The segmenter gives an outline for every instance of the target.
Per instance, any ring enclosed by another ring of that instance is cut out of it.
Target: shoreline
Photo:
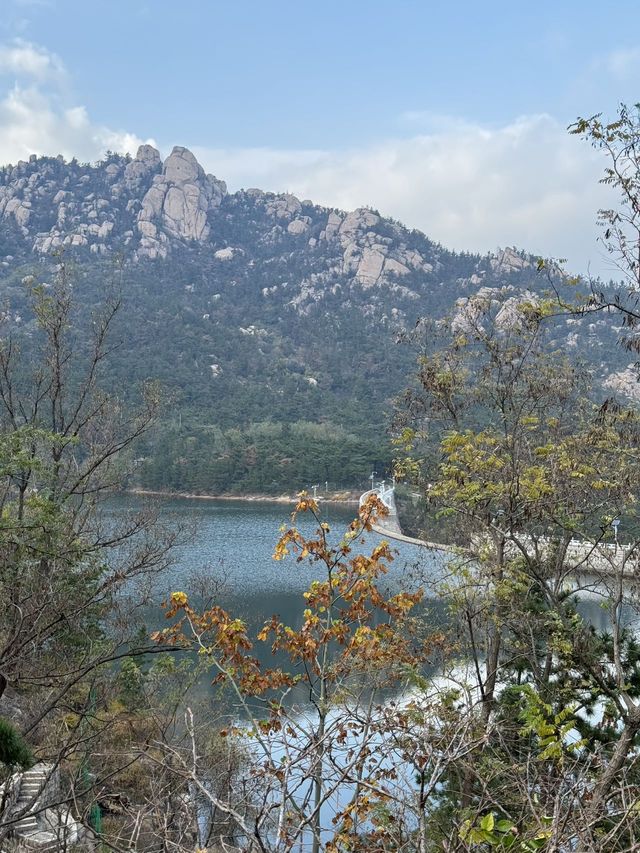
[[[226,493],[217,495],[174,491],[154,490],[138,488],[123,489],[123,493],[141,496],[175,499],[187,499],[209,501],[241,501],[251,503],[259,502],[281,504],[295,504],[299,498],[295,495],[237,494]],[[359,499],[355,492],[344,491],[331,493],[328,498],[321,495],[317,497],[318,502],[345,505],[358,505]]]

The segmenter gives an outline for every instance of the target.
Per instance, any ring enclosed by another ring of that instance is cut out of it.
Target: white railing
[[[567,548],[565,559],[576,575],[591,574],[640,578],[640,549],[618,543],[592,543],[582,540],[572,539]],[[381,534],[413,544],[425,546],[434,550],[456,552],[461,550],[454,546],[442,543],[435,543],[409,537],[403,534],[398,520],[393,487],[382,482],[367,491],[360,497],[360,505],[372,494],[375,494],[389,510],[389,515],[374,525],[374,529]],[[529,551],[529,547],[545,557],[553,546],[552,540],[545,537],[534,538],[523,534],[518,536],[519,545]],[[472,550],[477,551],[482,545],[482,537],[475,537],[471,544]],[[508,547],[514,557],[521,553],[512,541]]]
[[[385,487],[381,486],[374,490],[377,494],[379,498],[389,510],[395,512],[394,486]]]

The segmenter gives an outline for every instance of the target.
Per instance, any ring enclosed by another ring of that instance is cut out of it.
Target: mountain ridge
[[[44,255],[64,247],[86,247],[95,254],[124,249],[134,260],[166,258],[175,242],[217,246],[220,237],[213,225],[224,200],[251,199],[273,224],[263,236],[264,241],[287,235],[292,238],[305,236],[307,247],[314,248],[324,241],[338,241],[343,251],[342,266],[331,271],[339,274],[350,273],[364,288],[383,283],[395,283],[414,271],[431,275],[435,265],[416,249],[407,235],[420,235],[426,242],[426,247],[435,254],[441,248],[416,230],[411,230],[367,207],[348,212],[317,205],[288,193],[269,193],[255,188],[228,193],[225,182],[205,172],[189,149],[177,145],[163,162],[158,150],[147,144],[140,146],[135,158],[114,154],[93,165],[33,155],[26,161],[0,169],[0,221],[14,224],[34,253]],[[528,263],[524,254],[509,249],[507,258],[500,260],[501,249],[493,260],[508,270],[521,268]],[[232,258],[235,247],[226,245],[216,248],[219,261]]]
[[[290,489],[321,479],[348,487],[389,466],[391,452],[385,434],[387,412],[415,369],[412,349],[398,345],[424,316],[435,318],[458,311],[470,298],[541,293],[549,283],[537,271],[536,257],[509,247],[487,255],[451,252],[420,233],[365,207],[349,212],[313,204],[289,194],[250,189],[229,193],[223,180],[207,174],[189,150],[177,145],[163,162],[156,148],[141,145],[135,158],[111,153],[94,165],[40,156],[0,169],[0,288],[5,306],[5,327],[28,340],[34,328],[23,281],[52,280],[62,251],[75,262],[75,294],[85,323],[101,301],[116,267],[120,271],[123,307],[116,331],[123,345],[114,355],[107,380],[119,394],[130,395],[147,378],[158,378],[170,389],[176,402],[167,410],[157,444],[141,450],[141,455],[169,460],[170,475],[157,464],[151,477],[140,471],[140,485],[204,491]],[[587,358],[611,388],[624,391],[629,360],[614,346],[616,334],[608,321],[570,318],[558,324],[556,344]],[[213,488],[203,473],[208,452],[219,461]],[[293,475],[295,455],[316,460]],[[329,471],[322,459],[329,454],[333,460]],[[559,286],[563,277],[551,270]]]

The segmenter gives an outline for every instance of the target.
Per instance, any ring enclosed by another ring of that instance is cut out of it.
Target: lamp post
[[[371,491],[373,491],[374,487],[374,479],[377,474],[377,472],[373,471],[370,476],[369,478],[371,481]]]
[[[620,518],[614,518],[611,523],[611,525],[614,531],[615,549],[617,553],[618,547],[618,530],[620,523]]]

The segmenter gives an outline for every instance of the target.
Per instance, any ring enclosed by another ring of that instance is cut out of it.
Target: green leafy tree
[[[34,759],[62,772],[61,803],[76,801],[91,811],[102,774],[98,766],[94,776],[86,772],[90,745],[99,741],[108,722],[99,713],[108,706],[114,678],[112,663],[157,650],[136,636],[134,583],[167,565],[169,550],[179,531],[160,528],[154,514],[143,510],[121,520],[102,514],[103,501],[121,481],[127,449],[151,426],[160,401],[154,387],[145,388],[143,404],[136,410],[125,410],[118,399],[102,391],[103,368],[111,350],[108,334],[119,307],[118,298],[107,301],[93,319],[88,337],[81,343],[74,332],[76,317],[68,271],[63,262],[50,288],[28,283],[35,318],[28,352],[22,351],[8,319],[0,337],[0,593],[3,603],[0,615],[0,710],[12,728],[4,730],[5,745],[14,749],[23,743]],[[0,838],[5,840],[19,818],[4,800],[0,808]],[[25,751],[18,764],[30,762]]]
[[[622,849],[635,829],[635,815],[615,821],[629,794],[626,767],[633,768],[639,720],[635,644],[626,628],[623,607],[632,603],[623,581],[636,564],[639,541],[636,496],[640,487],[640,422],[636,410],[594,403],[587,378],[549,345],[548,304],[532,295],[486,289],[462,303],[446,327],[439,326],[442,344],[420,354],[416,384],[404,397],[396,422],[400,454],[398,471],[423,491],[426,529],[431,535],[442,519],[440,529],[455,552],[450,583],[440,590],[450,601],[472,696],[468,709],[483,743],[450,772],[439,812],[457,824],[461,849],[479,834],[494,832],[475,820],[494,804],[501,805],[500,820],[511,820],[521,831],[528,826],[527,844],[547,838],[549,850],[557,843],[594,845],[606,837],[610,849]],[[600,637],[576,610],[576,595],[596,581],[604,588],[611,633]],[[611,520],[622,517],[629,540],[622,549],[613,546]],[[596,707],[609,707],[607,726],[591,722]],[[584,797],[580,820],[567,820],[580,791]],[[509,829],[500,845],[516,837]]]

